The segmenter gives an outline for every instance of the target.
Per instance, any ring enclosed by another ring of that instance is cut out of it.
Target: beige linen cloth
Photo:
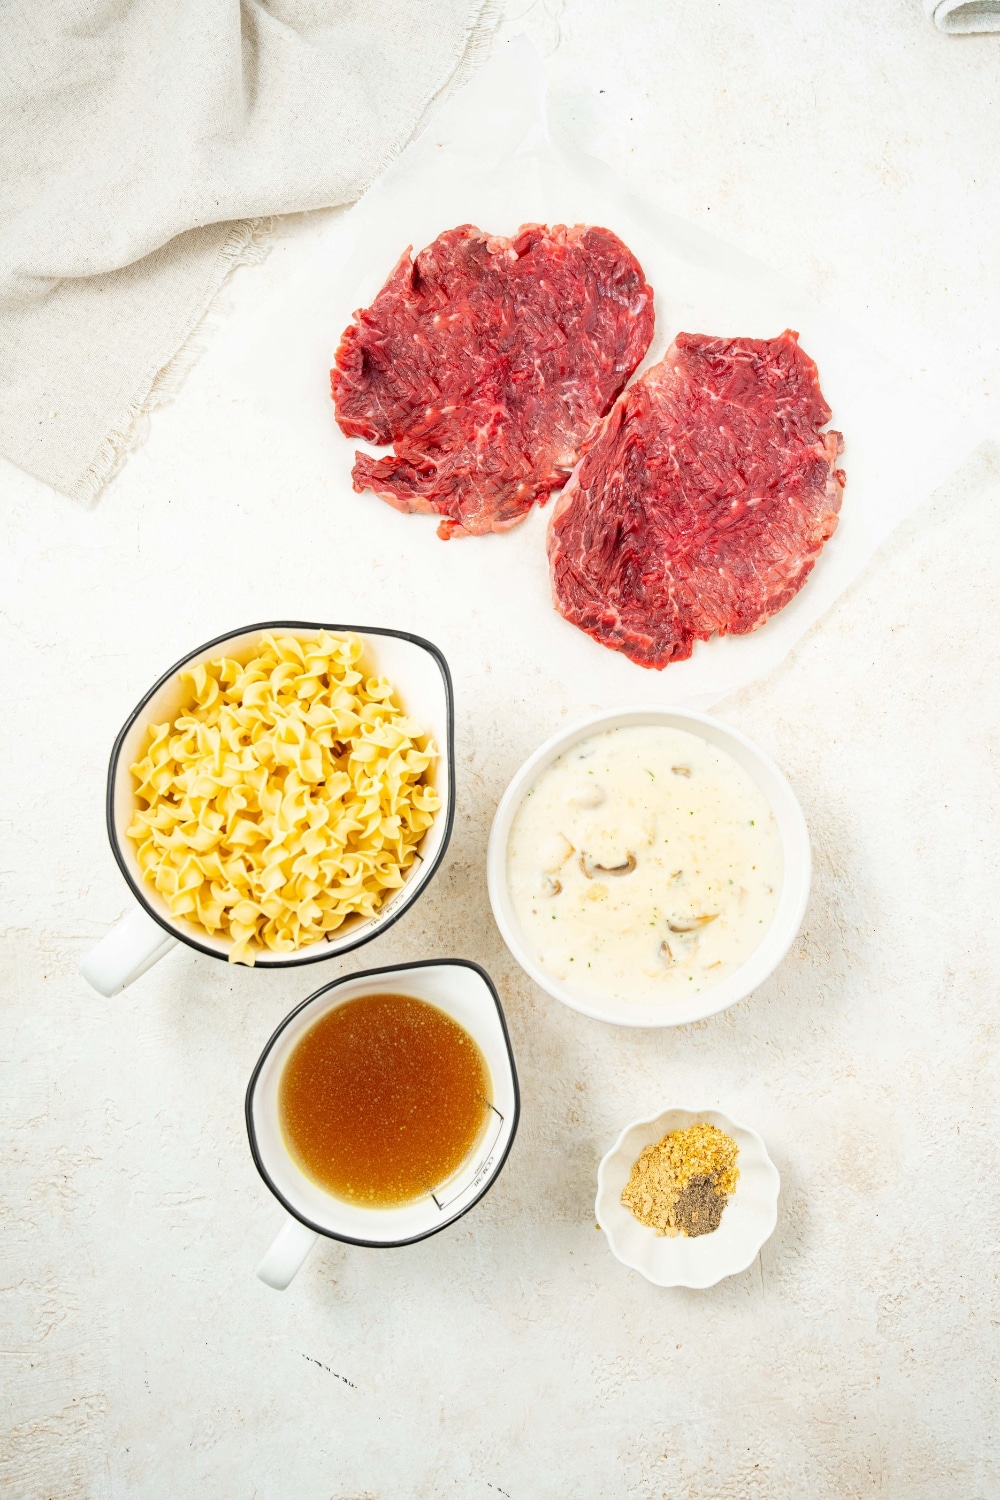
[[[170,395],[191,355],[190,338],[231,269],[261,255],[264,217],[354,201],[410,137],[438,96],[470,73],[486,51],[496,17],[488,0],[8,0],[0,13],[0,453],[68,495],[92,500],[119,466],[151,406]]]

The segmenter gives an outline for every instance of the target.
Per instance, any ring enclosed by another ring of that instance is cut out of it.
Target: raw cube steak
[[[616,236],[604,228],[525,225],[513,239],[489,237],[469,224],[443,233],[413,260],[407,250],[371,306],[358,312],[342,338],[330,376],[337,420],[345,435],[394,446],[394,454],[379,459],[357,452],[352,481],[358,493],[370,488],[399,510],[438,513],[442,538],[510,529],[564,484],[594,423],[607,412],[647,350],[653,331],[653,294],[636,259]]]
[[[837,524],[845,476],[834,464],[844,445],[840,433],[820,430],[832,416],[819,387],[816,366],[800,348],[796,332],[768,340],[679,334],[662,362],[649,370],[627,391],[595,433],[576,474],[559,499],[549,525],[549,559],[556,606],[569,621],[643,666],[658,668],[691,655],[693,642],[719,634],[749,633],[786,605],[802,586]]]

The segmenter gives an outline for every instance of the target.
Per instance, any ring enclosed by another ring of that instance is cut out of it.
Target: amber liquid
[[[458,1169],[483,1135],[491,1108],[491,1081],[488,1066],[476,1042],[459,1024],[431,1003],[401,994],[377,994],[351,1000],[326,1013],[303,1034],[286,1062],[279,1084],[279,1112],[286,1145],[303,1171],[331,1194],[365,1207],[389,1207],[412,1201],[433,1191]]]

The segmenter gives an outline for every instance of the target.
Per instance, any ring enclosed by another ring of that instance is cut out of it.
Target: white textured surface
[[[482,861],[494,800],[523,756],[565,717],[592,707],[551,679],[509,618],[455,618],[407,572],[405,520],[397,552],[353,565],[336,548],[338,492],[230,398],[217,376],[226,330],[109,493],[90,514],[3,468],[5,790],[0,808],[4,1017],[0,1080],[3,1180],[0,1366],[6,1400],[0,1488],[14,1500],[196,1497],[200,1500],[491,1500],[741,1500],[748,1496],[991,1500],[1000,1490],[997,1420],[997,1134],[1000,944],[994,914],[1000,847],[997,581],[1000,453],[988,447],[912,519],[780,671],[719,709],[775,756],[795,784],[814,834],[817,876],[803,935],[777,976],[733,1012],[676,1033],[630,1034],[585,1021],[534,991],[506,957],[488,914]],[[126,905],[102,832],[101,782],[112,735],[149,680],[191,644],[247,619],[286,612],[407,623],[441,640],[456,675],[461,806],[451,853],[431,892],[383,941],[314,975],[449,951],[483,960],[501,987],[519,1061],[524,1101],[520,1138],[495,1191],[453,1230],[410,1250],[377,1253],[322,1246],[286,1295],[255,1283],[252,1269],[280,1216],[251,1166],[242,1126],[242,1088],[264,1039],[311,980],[230,970],[179,949],[117,1000],[101,1001],[75,974],[79,957]],[[911,0],[802,9],[786,3],[622,7],[612,35],[599,0],[548,1],[519,20],[550,55],[556,130],[607,159],[643,191],[777,265],[1000,433],[1000,200],[994,180],[1000,37],[944,38]],[[680,1098],[715,1102],[760,1129],[784,1181],[777,1231],[752,1270],[705,1293],[660,1291],[615,1263],[591,1219],[595,1165],[626,1120]],[[228,327],[308,254],[312,224],[299,221],[263,267],[237,277]]]

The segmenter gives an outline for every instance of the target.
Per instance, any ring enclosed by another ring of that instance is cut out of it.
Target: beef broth
[[[492,1088],[488,1066],[476,1042],[463,1027],[433,1004],[403,994],[375,994],[352,999],[322,1015],[301,1037],[286,1063],[279,1086],[279,1108],[284,1139],[294,1160],[307,1175],[333,1195],[365,1207],[392,1207],[427,1195],[453,1175],[473,1150],[487,1125]]]

